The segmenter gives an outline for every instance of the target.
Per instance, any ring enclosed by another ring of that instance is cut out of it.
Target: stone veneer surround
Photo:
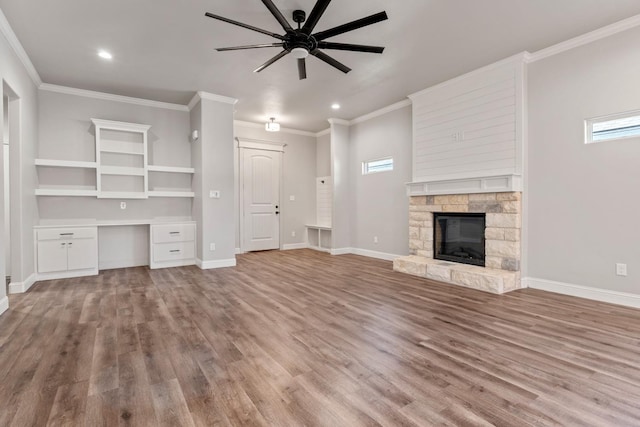
[[[504,293],[521,287],[520,274],[521,248],[521,192],[506,192],[501,193],[459,194],[453,195],[415,196],[410,198],[409,221],[409,235],[411,256],[399,258],[394,261],[394,269],[401,272],[496,293]],[[474,266],[433,259],[433,212],[472,213],[486,213],[485,246],[485,267]]]

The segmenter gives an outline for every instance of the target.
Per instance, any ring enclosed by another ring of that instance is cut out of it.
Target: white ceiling
[[[201,90],[238,99],[236,119],[261,123],[273,115],[285,127],[314,131],[326,129],[328,117],[351,119],[402,100],[409,94],[524,50],[533,52],[639,13],[639,0],[333,0],[316,28],[317,32],[384,10],[389,14],[389,20],[336,37],[332,41],[387,46],[384,54],[326,51],[354,70],[346,75],[312,57],[307,60],[308,80],[298,81],[295,60],[289,55],[257,75],[251,71],[279,52],[279,48],[217,53],[213,48],[278,41],[268,36],[204,17],[206,11],[282,34],[280,26],[260,0],[134,0],[0,0],[0,6],[43,80],[48,83],[187,105],[195,91]],[[311,12],[316,0],[273,0],[288,19],[295,8]],[[100,48],[109,50],[115,58],[107,63],[95,55]],[[343,105],[338,113],[329,108],[334,101]]]

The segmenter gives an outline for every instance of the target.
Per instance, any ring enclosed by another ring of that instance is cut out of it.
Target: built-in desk
[[[306,225],[307,233],[307,239],[309,248],[320,251],[327,252],[331,252],[332,246],[332,234],[331,236],[332,228],[329,226],[313,224],[311,225]]]
[[[154,218],[152,219],[114,220],[80,219],[76,220],[42,220],[34,229],[35,262],[37,273],[37,280],[45,280],[95,275],[99,272],[98,229],[104,227],[135,226],[149,226],[149,268],[163,268],[195,264],[196,252],[196,223],[189,218]]]

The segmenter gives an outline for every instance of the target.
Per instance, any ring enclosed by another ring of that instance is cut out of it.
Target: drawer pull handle
[[[73,233],[60,233],[60,236],[72,236],[75,234]]]
[[[171,253],[178,253],[182,251],[179,250],[170,250]]]
[[[168,234],[174,235],[178,235],[181,233],[178,231],[173,231],[175,232],[171,232]]]

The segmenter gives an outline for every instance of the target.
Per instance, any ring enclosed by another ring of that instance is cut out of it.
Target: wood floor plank
[[[156,270],[141,267],[104,271],[98,276],[41,282],[22,295],[10,295],[10,310],[0,318],[0,426],[82,425],[89,426],[241,426],[489,426],[640,426],[640,310],[526,289],[498,296],[392,272],[390,262],[350,255],[333,256],[308,250],[251,253],[239,255],[237,267],[203,271],[194,266]]]

